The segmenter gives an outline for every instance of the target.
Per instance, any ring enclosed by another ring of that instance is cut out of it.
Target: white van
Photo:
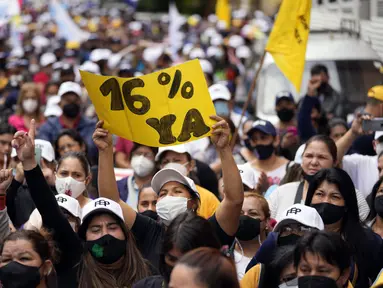
[[[313,65],[322,64],[328,68],[330,79],[330,85],[347,99],[346,104],[346,113],[351,113],[356,108],[365,103],[367,91],[371,87],[382,83],[382,75],[377,67],[380,62],[379,57],[375,51],[364,41],[345,34],[314,33],[310,34],[306,53],[306,63],[300,92],[298,96],[294,87],[284,76],[276,66],[271,55],[267,53],[256,89],[257,100],[256,111],[256,116],[262,119],[266,119],[275,124],[278,120],[275,111],[275,97],[278,92],[285,90],[292,92],[297,102],[306,94],[308,82],[311,76],[309,71]]]

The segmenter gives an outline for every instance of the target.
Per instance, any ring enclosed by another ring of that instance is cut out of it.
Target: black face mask
[[[324,82],[323,81],[317,90],[319,94],[325,93],[327,89],[328,85],[328,83]]]
[[[103,264],[110,264],[114,263],[120,259],[121,257],[125,255],[126,251],[126,240],[121,240],[114,237],[108,234],[98,239],[93,241],[87,241],[86,246],[88,250],[97,261]]]
[[[260,233],[260,223],[261,223],[260,219],[255,219],[251,217],[243,215],[241,215],[239,221],[239,226],[238,230],[235,235],[238,240],[245,241],[249,241],[255,239]]]
[[[36,288],[40,283],[42,277],[41,276],[39,270],[40,267],[26,266],[14,261],[13,261],[0,268],[0,281],[5,288]]]
[[[311,183],[315,175],[315,174],[312,175],[306,174],[303,170],[302,173],[304,180],[305,180],[309,183]]]
[[[244,145],[248,150],[253,151],[255,148],[251,145],[250,140],[251,139],[245,139],[244,141]]]
[[[254,147],[258,155],[258,159],[261,160],[265,160],[269,158],[270,158],[274,151],[275,150],[273,145],[271,144],[267,145],[257,145]]]
[[[323,276],[303,276],[298,278],[298,287],[301,288],[336,288],[338,287],[336,282],[334,279]]]
[[[377,196],[374,201],[374,206],[375,210],[380,217],[383,217],[383,196]]]
[[[295,115],[295,110],[284,108],[278,111],[277,110],[277,115],[281,122],[288,122],[292,120]]]
[[[343,206],[339,206],[328,203],[319,203],[317,204],[311,204],[311,207],[315,208],[320,215],[325,225],[331,224],[335,223],[339,221],[343,218],[345,211],[345,207]]]
[[[282,246],[284,246],[295,245],[297,241],[301,238],[301,236],[296,234],[289,234],[291,235],[281,237],[280,235],[278,238],[277,243],[279,247]]]
[[[66,117],[71,118],[75,118],[79,115],[80,111],[80,105],[79,105],[76,103],[71,103],[63,106],[63,113]]]
[[[158,216],[157,212],[151,210],[147,210],[141,213],[140,214],[150,218],[156,221],[157,221],[158,217]]]

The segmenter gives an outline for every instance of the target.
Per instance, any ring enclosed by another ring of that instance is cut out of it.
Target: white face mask
[[[155,166],[155,163],[149,159],[142,155],[138,156],[133,156],[131,161],[131,165],[135,173],[136,174],[140,177],[145,177],[149,175],[153,170]]]
[[[165,197],[158,202],[157,201],[156,208],[157,214],[158,214],[162,221],[166,226],[169,226],[172,220],[182,213],[186,212],[187,210],[187,204],[189,199],[183,197],[165,196]]]
[[[189,163],[190,162],[184,163],[186,164],[182,164],[171,162],[167,164],[163,167],[163,169],[167,168],[171,168],[176,170],[182,174],[182,175],[186,176],[188,175],[188,171],[186,167]]]
[[[77,198],[85,191],[86,187],[85,183],[83,182],[78,181],[71,177],[67,177],[63,178],[56,177],[56,180],[55,185],[56,189],[59,194],[65,194],[74,198]]]
[[[32,113],[36,111],[38,107],[38,101],[34,99],[25,99],[27,100],[23,100],[22,105],[23,110],[27,113]]]
[[[380,154],[383,150],[383,143],[378,143],[376,146],[376,153],[379,157]]]

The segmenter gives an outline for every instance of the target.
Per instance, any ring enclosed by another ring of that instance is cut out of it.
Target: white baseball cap
[[[190,53],[194,47],[194,44],[192,43],[187,43],[183,46],[182,53],[182,54],[186,56],[190,54]]]
[[[40,59],[40,65],[41,67],[45,67],[50,65],[56,62],[57,60],[56,56],[53,53],[49,52],[43,54]]]
[[[242,165],[237,165],[237,166],[239,170],[242,181],[243,184],[247,186],[251,189],[254,189],[256,186],[257,181],[256,180],[254,171],[249,164],[240,164]]]
[[[225,85],[218,83],[210,86],[208,90],[209,90],[210,95],[213,102],[217,100],[221,100],[230,101],[231,97],[231,94],[229,90]]]
[[[202,69],[204,73],[211,74],[213,73],[213,67],[212,65],[208,60],[204,59],[200,59],[199,61]]]
[[[63,208],[67,211],[73,216],[81,219],[81,208],[79,203],[76,199],[65,194],[60,194],[55,196],[56,198],[56,200],[59,206]]]
[[[295,223],[297,222],[304,225],[309,227],[316,228],[319,230],[324,230],[324,225],[323,221],[321,217],[315,208],[301,204],[294,204],[288,208],[284,211],[281,218],[277,219],[277,223],[273,231],[278,233],[282,226],[286,225],[290,223]]]
[[[168,151],[172,151],[180,154],[187,153],[189,153],[187,149],[185,144],[181,144],[179,145],[169,146],[163,147],[159,147],[158,153],[156,155],[155,160],[158,161],[160,160],[161,156],[162,155],[166,152]]]
[[[62,83],[59,88],[58,95],[59,96],[61,97],[66,94],[70,92],[74,93],[80,97],[81,97],[82,93],[82,90],[80,85],[74,82],[68,81],[63,83]]]
[[[245,43],[244,38],[238,35],[233,35],[229,38],[228,45],[230,47],[237,48],[244,45]]]
[[[220,34],[216,34],[214,35],[213,35],[210,41],[211,45],[215,46],[219,46],[223,44],[223,38]],[[224,21],[223,23],[225,23]]]
[[[58,117],[62,115],[62,110],[60,106],[59,105],[61,98],[60,96],[56,95],[55,96],[51,96],[47,101],[47,104],[45,108],[44,115],[45,117],[49,117],[53,116]]]
[[[171,168],[164,168],[155,174],[151,182],[151,186],[154,191],[158,194],[160,193],[162,187],[167,183],[173,181],[180,183],[190,188],[195,193],[198,198],[200,198],[200,196],[195,184],[193,180],[188,177],[181,174],[178,170]]]
[[[249,47],[244,45],[242,46],[241,46],[237,48],[236,49],[235,54],[236,52],[236,57],[239,58],[250,58],[251,56],[251,51]]]
[[[128,26],[130,30],[135,31],[141,31],[142,29],[142,23],[137,21],[132,21],[134,22],[130,22]]]
[[[80,66],[80,70],[81,70],[92,73],[96,74],[100,74],[100,67],[95,63],[91,61],[86,61]]]
[[[203,58],[207,57],[206,56],[206,55],[203,49],[198,47],[197,47],[195,48],[194,48],[190,51],[189,56],[190,59]]]
[[[90,53],[89,60],[93,62],[97,62],[103,60],[108,60],[109,58],[112,54],[111,50],[107,49],[102,49],[98,48],[100,49],[95,49]]]
[[[298,149],[295,155],[294,162],[298,164],[302,164],[302,160],[304,151],[306,146],[306,144],[302,144]]]
[[[125,221],[124,218],[122,209],[120,205],[116,202],[107,198],[100,197],[100,198],[95,199],[84,206],[82,210],[82,223],[91,216],[95,214],[100,214],[104,212],[110,213],[116,215],[120,220]]]
[[[55,160],[55,153],[51,143],[48,141],[40,139],[35,139],[35,148],[40,148],[41,150],[41,154],[42,158],[43,158],[49,162],[53,162],[51,161]]]
[[[381,137],[383,136],[383,131],[376,131],[374,137],[375,140],[377,140]]]

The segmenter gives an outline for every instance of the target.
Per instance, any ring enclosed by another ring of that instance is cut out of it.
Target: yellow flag
[[[229,0],[217,0],[216,7],[216,15],[219,20],[225,21],[225,22],[227,26],[226,28],[230,28],[231,14],[231,8],[229,2]]]
[[[283,0],[275,23],[268,42],[266,49],[273,57],[275,62],[278,67],[291,82],[295,87],[298,93],[300,90],[304,68],[307,43],[309,34],[310,16],[312,1],[310,0]]]
[[[216,114],[199,60],[193,60],[183,64],[142,76],[131,78],[125,78],[96,75],[88,72],[80,71],[82,80],[95,107],[98,117],[104,121],[104,127],[113,133],[124,138],[149,146],[156,147],[181,144],[211,135],[211,127],[215,122],[208,117]]]

